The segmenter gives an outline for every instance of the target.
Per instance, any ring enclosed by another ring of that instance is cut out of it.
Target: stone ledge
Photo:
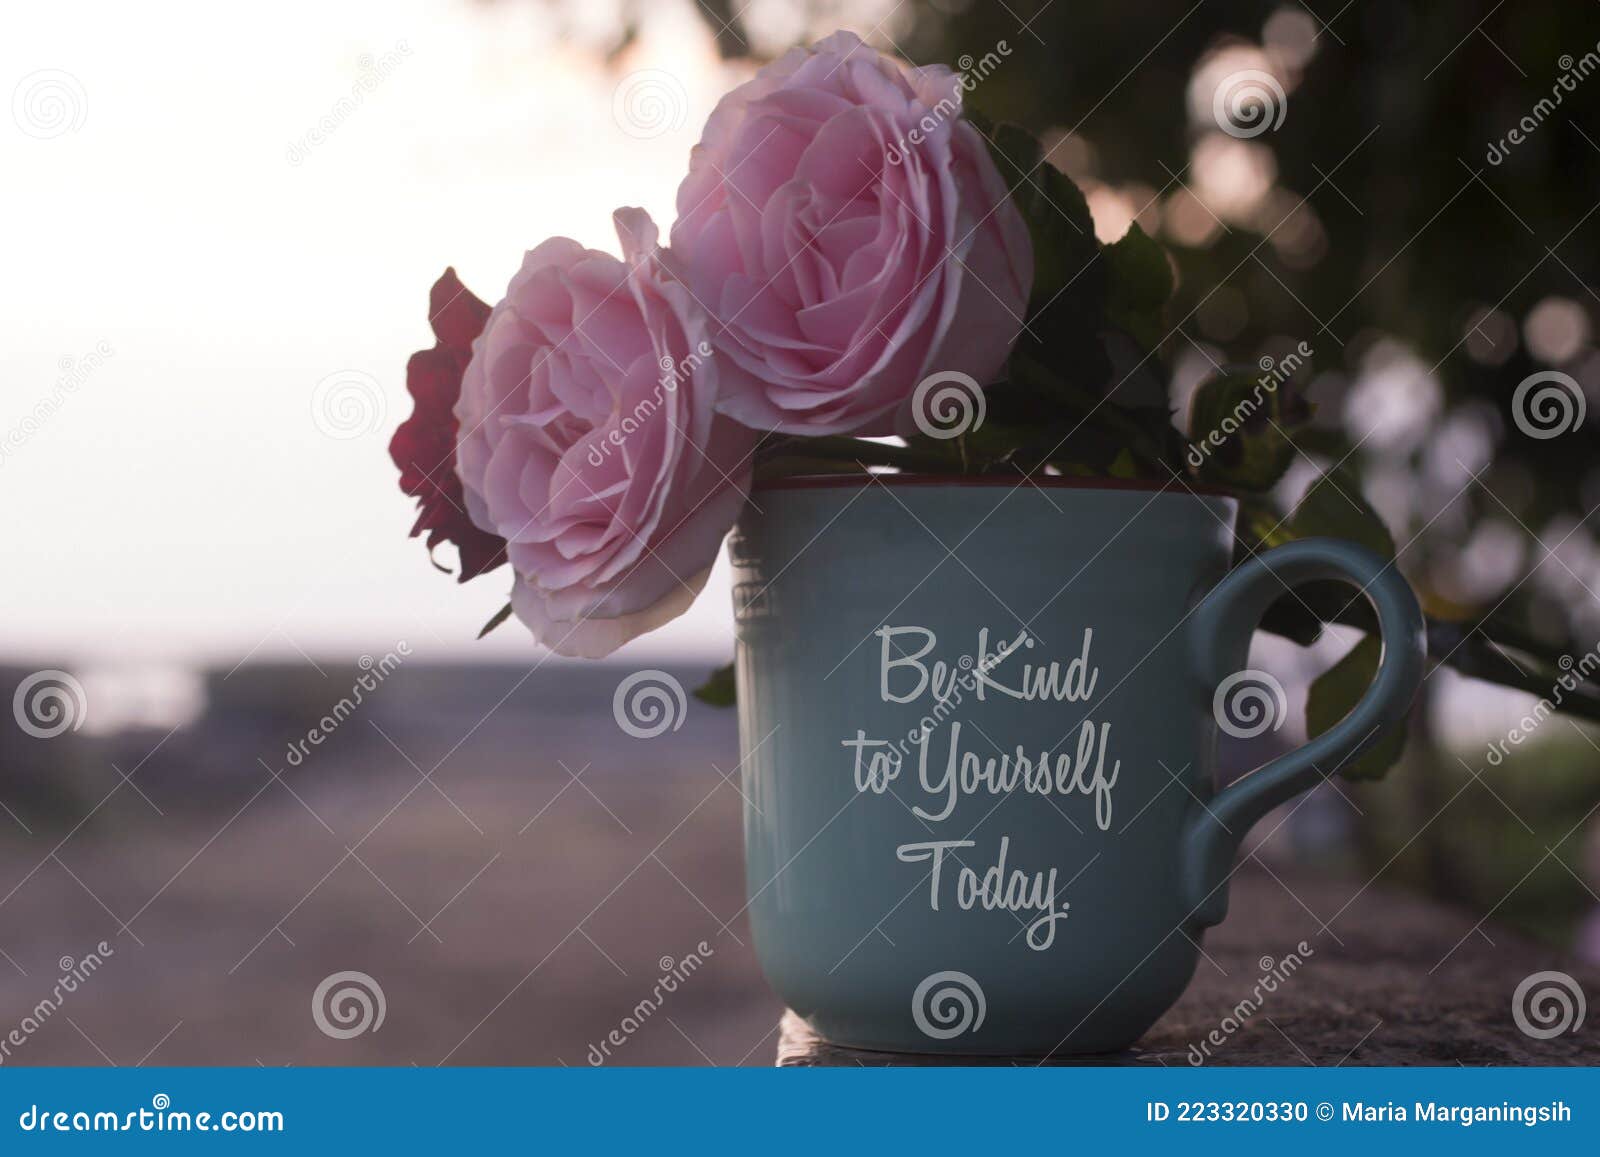
[[[1291,874],[1247,865],[1234,877],[1229,919],[1207,934],[1195,979],[1182,999],[1132,1050],[1112,1057],[1053,1057],[1053,1064],[1189,1065],[1196,1046],[1255,988],[1264,956],[1275,957],[1304,939],[1315,951],[1303,967],[1220,1045],[1211,1045],[1207,1065],[1600,1065],[1600,970],[1578,964],[1559,951],[1407,893],[1298,871]],[[1543,1041],[1524,1035],[1512,1018],[1512,994],[1526,975],[1552,969],[1568,972],[1588,998],[1589,1013],[1576,1031]],[[973,1058],[876,1053],[838,1047],[823,1041],[791,1011],[781,1027],[777,1063],[781,1066],[1008,1064],[1039,1064],[1039,1058]]]

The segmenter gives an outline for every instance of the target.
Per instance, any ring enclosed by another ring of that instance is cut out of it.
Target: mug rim
[[[872,484],[902,486],[938,486],[955,488],[1033,485],[1042,488],[1170,493],[1178,497],[1211,498],[1237,498],[1234,493],[1217,486],[1179,480],[1125,479],[1103,476],[1038,475],[1031,477],[1003,474],[962,475],[898,472],[866,475],[855,473],[798,475],[758,481],[752,485],[752,492],[816,489],[863,488]]]

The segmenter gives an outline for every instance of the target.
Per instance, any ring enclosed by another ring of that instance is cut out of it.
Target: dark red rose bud
[[[505,540],[478,528],[468,516],[455,461],[457,422],[453,412],[471,354],[471,342],[480,334],[491,308],[462,286],[452,267],[439,278],[430,291],[430,321],[437,339],[435,347],[412,354],[407,366],[407,387],[414,400],[413,414],[398,427],[388,449],[399,470],[401,490],[418,500],[419,515],[410,533],[414,537],[427,532],[426,545],[431,553],[440,542],[451,541],[458,546],[461,582],[496,568],[506,561]]]

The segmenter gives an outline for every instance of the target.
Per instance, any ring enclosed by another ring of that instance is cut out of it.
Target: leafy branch
[[[1303,345],[1276,361],[1217,372],[1194,390],[1184,438],[1168,404],[1162,349],[1170,335],[1165,314],[1175,283],[1168,254],[1135,224],[1115,244],[1100,243],[1082,190],[1043,159],[1038,141],[1018,127],[968,116],[987,139],[1010,196],[1029,228],[1036,270],[1025,322],[1001,381],[984,390],[987,418],[946,441],[917,435],[898,444],[847,437],[769,437],[758,450],[755,475],[761,481],[799,474],[866,473],[875,468],[921,473],[1028,477],[1043,473],[1179,481],[1224,490],[1240,498],[1235,561],[1293,539],[1323,535],[1353,540],[1393,563],[1397,551],[1388,529],[1364,499],[1356,479],[1337,467],[1318,478],[1286,518],[1267,499],[1297,456],[1322,453],[1342,462],[1344,448],[1310,423],[1314,413],[1295,382],[1311,352]],[[1474,620],[1427,619],[1428,657],[1464,675],[1538,696],[1576,717],[1600,724],[1600,691],[1575,678],[1561,662],[1590,648],[1554,649],[1512,618],[1492,611]],[[1287,594],[1270,610],[1261,627],[1307,646],[1331,623],[1368,632],[1352,651],[1314,682],[1308,698],[1307,727],[1313,736],[1337,723],[1364,692],[1376,670],[1380,653],[1371,607],[1341,583],[1316,583]],[[1351,778],[1380,777],[1400,755],[1405,729],[1398,728],[1342,773]],[[731,666],[698,693],[708,702],[731,703],[735,692]]]

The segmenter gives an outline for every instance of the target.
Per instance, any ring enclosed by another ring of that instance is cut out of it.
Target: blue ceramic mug
[[[1202,929],[1223,919],[1232,860],[1245,831],[1266,812],[1323,779],[1404,716],[1424,670],[1423,618],[1410,588],[1393,568],[1354,543],[1310,538],[1272,549],[1229,572],[1235,500],[1191,491],[1046,478],[1032,483],[883,476],[795,479],[757,490],[732,540],[749,911],[758,954],[772,988],[829,1041],[876,1050],[1037,1056],[1112,1051],[1131,1045],[1179,997],[1193,973]],[[1376,680],[1347,718],[1217,794],[1212,783],[1217,722],[1246,735],[1281,721],[1285,704],[1245,668],[1251,635],[1266,608],[1289,589],[1322,578],[1348,581],[1374,605],[1384,645]]]

